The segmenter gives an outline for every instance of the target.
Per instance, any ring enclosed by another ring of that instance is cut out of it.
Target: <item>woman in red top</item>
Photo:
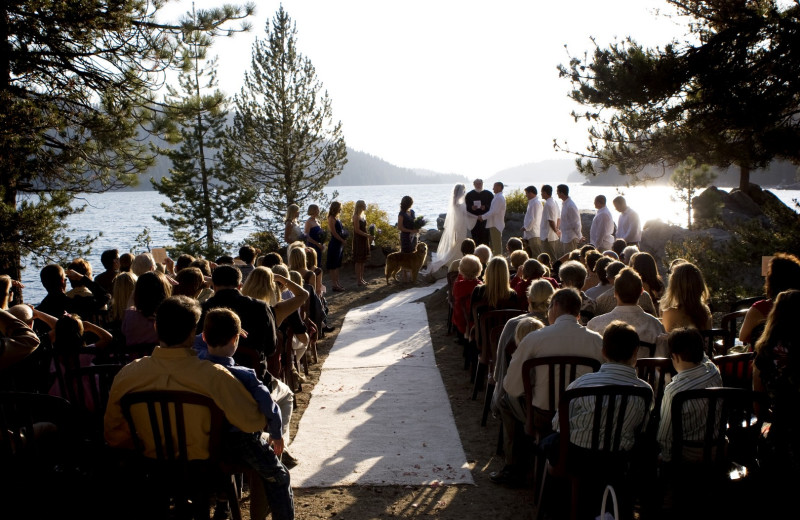
[[[453,286],[453,293],[454,307],[453,311],[452,322],[462,337],[466,336],[469,318],[471,311],[471,298],[474,288],[482,283],[478,278],[482,270],[482,264],[477,256],[468,254],[463,257],[459,264],[459,275]]]
[[[800,289],[800,259],[794,255],[785,253],[777,253],[770,262],[764,288],[767,299],[760,300],[753,304],[746,314],[739,333],[739,338],[743,343],[753,345],[758,338],[751,338],[753,330],[758,326],[764,324],[772,307],[774,298],[783,291],[791,289]]]

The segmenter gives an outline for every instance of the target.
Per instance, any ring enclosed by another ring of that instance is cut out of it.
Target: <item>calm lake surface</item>
[[[96,275],[103,271],[99,258],[102,251],[113,248],[136,253],[142,252],[135,239],[147,226],[152,239],[151,247],[164,247],[172,243],[167,229],[156,222],[152,216],[164,214],[160,203],[169,201],[154,191],[136,192],[113,192],[102,194],[87,194],[80,200],[87,205],[84,213],[69,217],[69,225],[74,228],[73,237],[102,234],[93,244],[91,253],[88,257]],[[325,189],[326,195],[338,190],[338,200],[343,202],[361,199],[376,204],[387,213],[391,222],[395,222],[401,198],[409,194],[414,200],[413,208],[418,216],[426,216],[430,226],[434,226],[436,217],[447,210],[452,191],[452,184],[432,184],[428,185],[342,186]],[[601,194],[607,197],[615,221],[619,215],[610,203],[611,199],[620,194],[626,197],[629,206],[638,212],[643,222],[656,219],[680,225],[686,225],[685,205],[675,199],[675,192],[670,186],[641,186],[630,188],[599,187],[570,183],[570,195],[580,209],[593,209],[594,197]],[[37,269],[31,266],[23,270],[22,281],[25,285],[25,301],[36,304],[46,295],[40,284]],[[237,244],[257,229],[249,222],[222,239]],[[769,190],[794,209],[793,199],[800,199],[800,190]],[[505,193],[518,189],[523,189],[525,185],[506,185]]]

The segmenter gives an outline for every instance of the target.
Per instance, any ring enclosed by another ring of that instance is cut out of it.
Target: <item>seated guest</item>
[[[524,245],[521,239],[517,237],[512,237],[507,240],[506,245],[506,257],[510,259],[510,255],[514,252],[520,250],[524,250]]]
[[[476,255],[465,255],[461,260],[459,266],[459,276],[456,280],[453,286],[453,309],[452,322],[458,331],[461,338],[465,338],[471,312],[471,298],[474,288],[478,286],[483,282],[477,278],[481,271],[481,262]]]
[[[253,246],[247,245],[243,245],[239,250],[239,259],[244,263],[239,265],[238,266],[242,274],[243,283],[255,267],[254,263],[256,258],[257,251]]]
[[[794,255],[783,253],[778,253],[770,260],[765,280],[764,289],[766,298],[756,302],[748,309],[739,332],[739,338],[743,343],[753,345],[758,338],[751,338],[751,333],[757,326],[765,323],[774,301],[778,294],[788,289],[800,289],[800,259]]]
[[[17,363],[35,351],[40,346],[40,339],[27,324],[6,311],[0,309],[0,371]]]
[[[597,297],[595,308],[596,316],[608,313],[616,307],[617,303],[616,297],[613,290],[607,290]],[[616,277],[621,270],[626,267],[624,263],[619,261],[612,261],[606,268],[606,276],[612,288],[613,288]],[[648,293],[643,291],[637,303],[646,313],[656,316],[656,310]]]
[[[597,261],[603,257],[602,253],[595,249],[586,252],[584,260],[584,264],[587,270],[587,275],[586,280],[582,289],[584,292],[591,288],[596,286],[600,281],[595,269]]]
[[[636,331],[641,341],[655,344],[659,335],[665,333],[664,327],[657,318],[645,312],[637,303],[643,291],[643,283],[637,272],[629,266],[622,269],[615,278],[614,285],[614,293],[617,303],[616,307],[608,313],[594,317],[587,323],[587,328],[601,334],[611,322],[618,320],[632,326]],[[648,357],[652,354],[643,349],[640,351],[641,357]]]
[[[521,365],[528,359],[551,356],[586,356],[602,361],[603,338],[597,333],[587,329],[578,322],[582,303],[579,292],[574,288],[564,288],[556,291],[551,300],[548,318],[551,325],[527,335],[518,346],[512,357],[502,384],[505,393],[498,403],[503,426],[503,437],[505,465],[501,471],[491,475],[490,479],[496,483],[519,483],[522,479],[527,465],[524,458],[523,428],[526,421],[526,407]],[[556,411],[549,407],[549,368],[541,365],[534,372],[533,387],[534,427],[545,432],[550,429],[550,421]],[[578,367],[578,374],[589,372],[589,367]]]
[[[484,244],[476,246],[474,255],[480,260],[481,264],[481,272],[478,277],[479,279],[483,280],[483,276],[487,265],[489,261],[492,257],[492,251],[490,247]]]
[[[468,254],[474,254],[476,247],[474,240],[468,237],[461,242],[460,249],[462,257]],[[461,259],[457,258],[451,262],[447,272],[458,272],[458,267]]]
[[[524,264],[528,259],[527,252],[521,249],[513,252],[509,257],[509,264],[510,286],[520,295],[524,298],[525,293],[530,282],[530,279],[524,279],[521,272]],[[521,289],[517,286],[521,284],[524,286]]]
[[[707,330],[712,328],[712,315],[707,303],[710,293],[700,269],[692,263],[684,262],[675,266],[669,279],[666,291],[661,302],[661,314],[662,322],[667,333],[676,328],[693,326],[699,330]]]
[[[590,288],[585,291],[588,297],[596,301],[600,295],[613,288],[607,277],[606,268],[610,263],[614,261],[612,258],[604,255],[595,262],[594,269],[598,282],[595,286]]]
[[[172,294],[172,286],[164,274],[156,271],[147,271],[137,278],[133,294],[133,300],[134,306],[126,310],[123,318],[121,330],[127,346],[157,344],[158,338],[154,327],[156,310],[161,303]]]
[[[133,261],[135,257],[132,253],[124,253],[119,257],[120,263],[120,269],[119,267],[120,272],[130,272]]]
[[[542,279],[534,281],[529,287],[526,297],[528,304],[528,313],[510,319],[506,322],[500,335],[494,360],[494,368],[490,372],[490,376],[495,384],[494,392],[492,396],[491,407],[494,416],[500,415],[499,402],[505,392],[503,382],[509,360],[506,354],[506,349],[509,343],[514,340],[518,324],[526,318],[533,318],[545,325],[549,323],[548,318],[548,309],[550,300],[555,291],[550,283]],[[516,341],[516,346],[521,342]]]
[[[99,284],[108,294],[111,294],[113,289],[113,281],[120,270],[120,266],[119,253],[117,249],[110,249],[102,252],[100,259],[105,271],[95,277],[95,282]]]
[[[623,252],[625,248],[628,245],[625,239],[621,238],[616,238],[612,244],[611,250],[617,255],[617,259],[621,260],[623,256]]]
[[[637,245],[627,245],[623,250],[620,256],[620,260],[624,262],[626,266],[630,265],[630,262],[633,255],[639,252],[639,249]]]
[[[175,262],[175,271],[176,275],[183,269],[190,266],[190,265],[196,258],[191,255],[185,253],[180,255]]]
[[[510,287],[508,265],[504,256],[493,256],[485,268],[484,283],[474,288],[471,297],[469,323],[467,328],[470,341],[474,341],[476,332],[475,327],[474,314],[499,309],[519,309],[524,300],[519,300],[516,292]]]
[[[644,252],[640,252],[633,255],[630,262],[630,266],[638,272],[642,279],[644,291],[649,293],[656,309],[658,312],[660,299],[665,289],[665,285],[658,271],[655,259],[650,253]]]
[[[559,277],[562,287],[569,288],[574,288],[579,291],[582,300],[581,315],[581,323],[585,325],[590,319],[596,315],[595,302],[592,300],[581,290],[584,285],[587,274],[586,268],[578,260],[568,260],[559,267]]]
[[[535,259],[527,259],[517,270],[516,274],[510,281],[511,286],[517,293],[521,301],[527,298],[527,293],[528,289],[533,282],[543,277],[545,270],[544,266]]]
[[[91,272],[87,262],[78,260],[69,264],[85,272],[80,272],[70,268],[65,272],[61,266],[54,264],[50,264],[43,267],[40,273],[40,278],[47,294],[37,307],[37,310],[58,318],[66,312],[79,315],[88,319],[93,319],[94,315],[106,306],[110,299],[110,295],[98,284],[91,277]],[[80,289],[72,292],[72,297],[68,296],[66,290],[66,283],[68,277],[74,287]]]
[[[196,299],[207,285],[204,275],[199,268],[187,266],[179,271],[176,276],[177,285],[173,287],[172,295],[184,295]]]
[[[246,387],[258,404],[267,421],[268,438],[260,432],[252,433],[243,432],[233,425],[226,434],[226,444],[230,446],[230,453],[234,458],[243,460],[254,471],[253,478],[260,478],[260,482],[251,481],[251,518],[267,518],[262,505],[255,506],[265,498],[273,512],[273,518],[293,518],[293,501],[288,470],[280,461],[286,440],[283,436],[281,411],[271,396],[270,389],[263,385],[252,369],[237,365],[233,358],[242,332],[241,323],[237,315],[229,309],[217,308],[206,313],[203,332],[195,341],[194,347],[198,352],[198,357],[226,367]],[[228,504],[218,500],[214,517],[227,516]],[[253,500],[257,492],[259,500]]]
[[[665,387],[661,404],[660,419],[657,437],[660,447],[660,461],[671,462],[672,434],[672,400],[677,393],[687,390],[723,386],[721,375],[716,365],[706,357],[704,339],[696,328],[674,328],[669,334],[667,340],[670,358],[677,373]],[[685,408],[683,426],[684,439],[690,441],[703,441],[705,433],[705,420],[707,416],[707,403],[699,401],[695,405]],[[702,453],[688,448],[683,448],[683,458],[687,460],[702,460]]]

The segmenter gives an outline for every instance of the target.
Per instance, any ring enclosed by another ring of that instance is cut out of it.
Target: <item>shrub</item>
[[[522,189],[514,189],[505,196],[506,202],[506,213],[525,213],[527,209],[528,201],[527,197]]]
[[[253,232],[249,235],[241,242],[236,246],[236,250],[234,252],[234,256],[237,254],[239,249],[244,245],[249,245],[255,248],[257,252],[257,256],[263,255],[270,252],[281,252],[281,244],[272,232],[267,230]]]

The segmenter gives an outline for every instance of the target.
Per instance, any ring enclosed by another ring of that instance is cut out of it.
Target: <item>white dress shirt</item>
[[[602,335],[607,325],[615,320],[619,320],[632,326],[636,331],[641,341],[652,343],[656,343],[658,336],[665,333],[665,329],[660,320],[652,315],[647,313],[638,305],[617,305],[614,309],[607,313],[594,317],[587,324],[587,328],[596,332]],[[649,357],[651,354],[644,349],[640,349],[637,357]]]
[[[553,324],[528,334],[521,342],[517,349],[513,354],[503,382],[503,387],[511,397],[524,396],[524,388],[522,376],[522,365],[526,359],[550,356],[583,356],[603,361],[602,350],[602,336],[579,324],[575,316],[566,314],[558,317]],[[548,366],[540,366],[534,371],[533,392],[533,405],[543,410],[549,410]],[[592,371],[587,367],[578,367],[577,375]]]
[[[540,228],[540,239],[550,241],[558,241],[558,236],[555,230],[550,227],[549,222],[550,221],[557,225],[559,218],[560,210],[558,204],[552,196],[545,201]]]
[[[639,243],[641,239],[642,230],[639,215],[629,207],[620,215],[618,221],[617,238],[621,238],[625,240],[629,243],[634,242]]]
[[[536,238],[540,237],[540,233],[543,210],[543,207],[540,199],[538,195],[528,201],[527,208],[523,223],[524,230],[523,235],[524,239]]]
[[[503,193],[501,192],[495,194],[488,211],[485,214],[481,215],[486,222],[486,228],[496,228],[502,233],[505,226],[505,222],[506,202]]]
[[[614,227],[614,223],[612,215],[608,207],[604,206],[597,211],[597,212],[592,222],[590,230],[590,241],[601,252],[611,249],[614,239],[613,235]]]
[[[580,240],[582,235],[580,213],[573,199],[569,198],[563,201],[561,212],[561,243],[568,243],[574,240]]]

